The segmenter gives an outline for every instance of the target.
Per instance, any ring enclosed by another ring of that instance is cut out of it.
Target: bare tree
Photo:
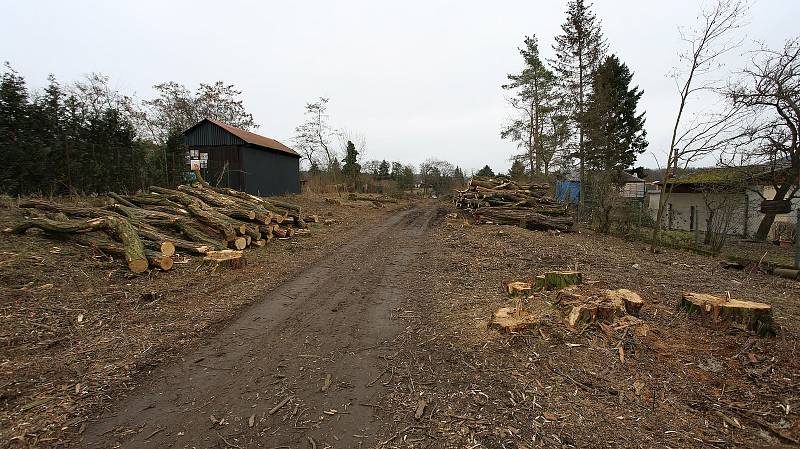
[[[327,110],[328,98],[321,97],[315,102],[307,104],[305,113],[306,121],[296,127],[294,141],[295,146],[309,163],[317,162],[318,155],[324,158],[323,162],[329,172],[338,166],[337,152],[332,143],[339,138],[340,132],[330,125]]]
[[[678,86],[679,104],[675,120],[663,178],[663,189],[660,199],[652,236],[652,250],[658,245],[663,217],[672,188],[670,182],[680,165],[688,166],[690,162],[715,150],[717,139],[727,130],[730,122],[725,116],[707,120],[689,120],[688,126],[686,117],[688,101],[698,92],[712,90],[717,87],[715,80],[705,77],[718,68],[719,58],[740,43],[729,38],[733,32],[741,26],[740,22],[746,13],[746,6],[739,0],[718,0],[710,9],[702,11],[698,27],[687,33],[681,33],[683,41],[689,46],[680,56],[685,71],[677,70],[673,75]]]
[[[772,198],[766,198],[760,191],[753,191],[767,201],[788,201],[797,197],[800,187],[798,180],[800,176],[800,40],[795,38],[786,42],[781,50],[760,49],[756,51],[751,66],[744,70],[745,80],[730,87],[726,93],[732,104],[742,108],[752,120],[741,135],[743,144],[736,147],[742,159],[766,166],[760,177],[773,187],[775,192]],[[760,240],[766,239],[775,220],[776,212],[766,212],[753,238]]]

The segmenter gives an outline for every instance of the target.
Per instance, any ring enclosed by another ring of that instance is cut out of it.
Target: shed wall
[[[299,158],[249,146],[241,146],[242,165],[245,171],[244,190],[251,194],[268,196],[289,193],[300,193]]]

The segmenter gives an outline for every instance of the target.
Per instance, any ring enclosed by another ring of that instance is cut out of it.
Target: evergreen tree
[[[344,165],[342,171],[345,178],[354,189],[357,183],[361,168],[357,161],[358,152],[353,142],[348,140],[346,147],[346,155],[343,161]]]
[[[24,79],[15,72],[7,63],[6,68],[0,80],[0,150],[3,156],[3,162],[0,166],[0,190],[14,195],[33,191],[29,181],[35,179],[35,161],[27,155],[33,149],[31,144],[31,110],[27,88]]]
[[[524,181],[526,177],[525,168],[523,163],[519,159],[515,159],[512,164],[510,168],[508,173],[512,180],[519,181]]]
[[[317,179],[321,177],[322,174],[318,164],[315,160],[311,160],[310,167],[308,171],[308,175],[313,179]]]
[[[378,167],[377,179],[380,180],[390,179],[390,167],[389,163],[385,160],[383,160]]]
[[[490,177],[494,177],[496,175],[495,174],[491,168],[487,165],[486,165],[476,173],[476,176]]]
[[[581,126],[585,131],[586,140],[584,153],[586,165],[590,168],[618,172],[631,166],[635,161],[637,155],[642,153],[647,145],[644,113],[637,114],[637,104],[643,93],[637,86],[631,87],[633,75],[627,66],[618,59],[614,54],[604,60],[593,76],[593,88],[587,99],[585,111],[581,119]]]
[[[583,116],[586,97],[591,90],[592,74],[600,63],[606,49],[599,23],[594,14],[590,11],[591,5],[586,5],[584,0],[570,0],[567,9],[567,18],[562,27],[562,34],[555,38],[556,42],[554,48],[557,57],[551,62],[562,83],[564,91],[572,106],[572,118],[578,129],[578,154],[581,182],[584,182],[585,174],[584,139],[584,130],[578,119]],[[579,202],[583,205],[583,188]]]
[[[172,128],[167,134],[165,142],[163,146],[165,174],[164,184],[168,186],[175,186],[183,182],[183,175],[186,170],[186,161],[187,149],[183,140],[182,130],[178,128]]]
[[[453,181],[456,185],[460,187],[466,184],[466,178],[463,172],[460,168],[461,167],[456,166],[453,172]]]
[[[519,146],[525,149],[525,155],[531,168],[531,175],[542,172],[542,166],[548,166],[554,152],[546,146],[553,141],[549,137],[554,132],[550,118],[556,112],[561,101],[556,91],[557,80],[554,74],[545,66],[540,57],[537,39],[535,35],[531,37],[525,37],[525,47],[519,50],[524,60],[524,67],[521,73],[508,75],[509,83],[502,86],[502,88],[514,92],[515,96],[509,99],[511,105],[519,114],[501,132],[501,138],[518,142]]]
[[[65,152],[63,123],[64,111],[64,96],[61,88],[55,77],[51,73],[48,77],[48,85],[41,96],[36,99],[33,106],[35,132],[37,136],[36,141],[41,159],[41,170],[39,184],[43,187],[48,187],[51,192],[62,188],[71,189],[72,185],[69,173],[71,162]]]

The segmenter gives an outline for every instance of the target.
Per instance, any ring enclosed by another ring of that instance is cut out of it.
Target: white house
[[[768,181],[775,172],[765,171],[763,167],[749,167],[745,168],[723,168],[703,169],[671,181],[672,191],[668,199],[663,225],[669,229],[693,231],[696,225],[701,232],[707,229],[709,216],[713,217],[713,223],[716,232],[723,230],[728,234],[749,237],[754,234],[763,218],[762,207],[776,206],[773,204],[763,204],[765,199],[774,199],[775,189]],[[800,199],[794,198],[787,204],[778,205],[789,212],[776,215],[770,237],[779,237],[774,234],[785,227],[795,225],[797,218],[797,211],[800,206]],[[648,190],[647,195],[648,208],[652,216],[656,216],[663,187],[660,182],[655,182],[655,189]]]

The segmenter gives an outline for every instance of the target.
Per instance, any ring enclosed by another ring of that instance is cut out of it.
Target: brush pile
[[[470,212],[478,223],[508,224],[536,230],[553,230],[565,232],[573,229],[574,221],[565,205],[548,196],[549,188],[548,184],[526,184],[515,182],[505,175],[496,177],[473,177],[464,191],[457,190],[454,201],[456,206]]]
[[[172,268],[176,252],[201,256],[214,263],[239,259],[244,249],[250,247],[262,247],[274,238],[290,238],[297,232],[308,228],[307,221],[318,221],[317,216],[302,217],[300,206],[276,200],[269,200],[232,189],[213,187],[205,183],[197,183],[190,185],[182,185],[175,189],[151,187],[149,192],[132,195],[121,195],[111,192],[104,206],[71,206],[43,200],[28,200],[20,203],[18,207],[29,210],[24,220],[4,231],[21,235],[31,228],[39,229],[45,237],[71,241],[108,255],[124,258],[130,271],[141,274],[150,267],[165,270]]]

